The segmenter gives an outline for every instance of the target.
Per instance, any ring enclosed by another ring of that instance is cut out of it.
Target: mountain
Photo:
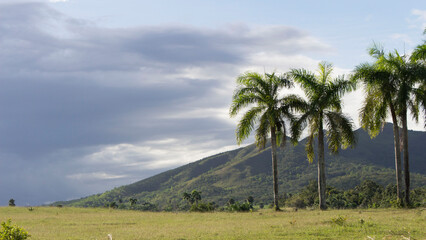
[[[111,202],[128,202],[130,198],[137,198],[139,203],[148,202],[157,205],[161,208],[169,205],[176,206],[183,204],[182,193],[194,190],[201,191],[203,199],[207,201],[213,201],[221,205],[228,201],[228,199],[243,200],[252,195],[257,202],[270,203],[272,199],[271,155],[270,146],[260,151],[254,144],[248,146],[219,154],[170,170],[132,184],[119,187],[101,194],[94,195],[76,200],[54,203],[65,205],[85,207],[94,206],[103,206]],[[392,124],[386,124],[382,132],[372,140],[362,128],[356,131],[358,142],[356,148],[343,150],[337,155],[332,155],[326,152],[326,163],[327,185],[342,189],[352,188],[367,179],[372,180],[384,186],[395,183],[395,173]],[[316,163],[308,163],[304,149],[306,140],[302,140],[297,146],[289,144],[278,152],[279,194],[297,192],[311,181],[317,179],[317,172]],[[426,186],[426,132],[408,131],[409,140],[411,183],[412,188]]]

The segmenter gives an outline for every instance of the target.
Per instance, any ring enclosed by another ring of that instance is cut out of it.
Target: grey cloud
[[[22,202],[38,204],[48,201],[66,199],[103,191],[113,187],[139,180],[179,164],[180,158],[164,167],[149,168],[144,166],[161,160],[165,155],[152,156],[140,150],[131,155],[124,151],[120,157],[127,163],[106,161],[101,164],[92,164],[85,160],[94,153],[108,150],[108,146],[130,144],[137,149],[148,142],[172,138],[177,140],[171,148],[180,154],[183,165],[186,157],[185,153],[179,152],[182,142],[189,146],[188,151],[200,154],[235,144],[233,124],[211,114],[203,117],[203,109],[220,109],[228,107],[232,92],[219,94],[217,89],[228,89],[234,82],[240,68],[252,62],[251,55],[261,52],[289,55],[302,51],[327,51],[327,46],[313,40],[305,33],[293,28],[282,26],[249,28],[243,25],[231,25],[218,30],[206,30],[185,26],[151,26],[128,29],[115,29],[103,28],[87,21],[67,17],[40,2],[24,4],[0,4],[0,137],[0,205],[4,205],[11,196]],[[166,151],[164,146],[154,145],[150,148]],[[202,112],[196,117],[189,114],[195,109]],[[129,163],[141,166],[137,168],[128,167]]]

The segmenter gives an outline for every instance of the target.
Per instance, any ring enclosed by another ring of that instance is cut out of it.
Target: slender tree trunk
[[[410,179],[409,162],[408,141],[407,117],[407,113],[406,110],[401,114],[402,128],[402,141],[403,147],[404,167],[405,188],[405,203],[407,207],[410,206],[410,196],[409,198],[410,192]]]
[[[278,204],[278,180],[277,161],[276,150],[277,146],[276,135],[275,131],[275,127],[271,127],[271,145],[272,165],[273,181],[274,201],[274,208],[276,211],[280,210]]]
[[[320,124],[318,132],[318,182],[319,202],[319,206],[321,210],[325,210],[327,208],[326,205],[326,185],[325,170],[324,149],[324,134],[322,126],[322,120],[320,120]]]
[[[395,167],[397,191],[397,200],[402,201],[402,179],[402,175],[401,156],[400,143],[399,130],[398,123],[394,107],[392,103],[391,102],[390,107],[393,123],[394,143],[395,163]]]

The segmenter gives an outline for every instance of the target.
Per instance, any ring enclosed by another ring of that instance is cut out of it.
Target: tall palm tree
[[[404,166],[405,192],[405,203],[408,207],[410,204],[410,200],[409,196],[410,192],[410,179],[409,162],[408,139],[407,117],[409,110],[414,120],[418,121],[419,113],[419,108],[423,108],[425,113],[426,94],[425,96],[426,69],[426,65],[420,61],[410,60],[409,56],[401,55],[395,50],[394,52],[382,56],[378,61],[379,67],[392,75],[390,76],[397,81],[397,91],[394,99],[397,113],[401,122],[402,130],[402,143]]]
[[[288,88],[293,86],[291,81],[281,76],[277,76],[275,73],[262,75],[254,72],[249,72],[241,75],[237,79],[237,87],[233,96],[233,101],[229,111],[231,117],[235,117],[240,111],[248,107],[252,107],[245,112],[236,129],[236,136],[238,144],[241,144],[244,139],[248,138],[250,134],[254,129],[257,122],[258,124],[255,133],[255,139],[256,143],[259,148],[264,148],[270,133],[271,140],[272,165],[273,179],[274,205],[275,210],[279,210],[278,201],[278,183],[277,160],[277,146],[284,145],[286,138],[286,128],[284,120],[293,118],[290,108],[286,104],[288,97],[280,98],[279,94],[279,90],[284,87]],[[295,95],[293,98],[297,98]]]
[[[364,85],[365,99],[360,112],[360,119],[361,125],[369,134],[373,138],[377,136],[385,123],[390,112],[393,124],[394,143],[395,163],[395,167],[397,191],[397,200],[402,201],[402,174],[399,131],[396,108],[394,101],[394,97],[397,91],[398,87],[397,79],[391,76],[391,73],[379,66],[379,59],[383,57],[384,53],[382,48],[375,44],[369,51],[370,55],[376,59],[376,62],[372,64],[366,63],[361,64],[356,67],[353,74],[352,79],[356,81],[360,81]]]
[[[424,119],[424,126],[426,129],[426,110],[424,106],[426,106],[426,81],[421,81],[417,89],[417,94],[415,94],[416,99],[415,100],[416,104],[423,107],[424,112],[423,113],[425,118]],[[426,39],[425,41],[424,39],[423,44],[418,45],[413,52],[410,57],[410,61],[412,62],[416,62],[420,64],[426,65]],[[425,27],[424,33],[422,33],[426,35],[426,29]]]
[[[300,84],[306,95],[307,101],[302,100],[298,105],[298,109],[302,114],[292,125],[292,139],[295,144],[300,137],[302,130],[309,125],[309,133],[306,148],[307,155],[309,162],[313,162],[314,156],[314,137],[318,136],[318,181],[319,203],[320,209],[326,209],[326,182],[325,171],[324,148],[324,127],[326,130],[326,134],[328,143],[328,147],[331,152],[337,153],[340,147],[344,148],[355,145],[356,139],[353,130],[353,124],[349,118],[342,113],[341,101],[341,97],[345,92],[350,91],[355,88],[355,84],[345,79],[341,76],[333,79],[331,75],[333,70],[333,65],[322,61],[319,65],[318,75],[303,69],[293,69],[288,73],[294,81]]]

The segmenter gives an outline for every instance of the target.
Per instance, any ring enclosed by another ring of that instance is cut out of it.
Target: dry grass
[[[296,212],[289,210],[277,213],[270,210],[266,210],[249,213],[226,213],[222,212],[210,213],[158,213],[102,209],[58,208],[54,207],[38,207],[31,211],[26,208],[16,207],[0,207],[0,221],[4,221],[10,218],[16,224],[22,227],[32,235],[31,239],[78,239],[87,240],[92,239],[107,240],[110,233],[114,240],[137,239],[377,239],[426,239],[426,215],[423,209],[404,210],[400,209],[357,210],[338,210],[318,211],[300,210]]]

